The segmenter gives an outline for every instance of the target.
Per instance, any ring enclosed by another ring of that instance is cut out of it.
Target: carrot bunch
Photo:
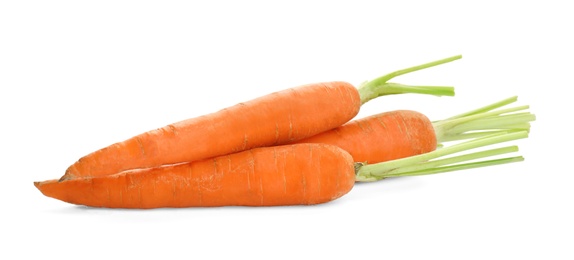
[[[348,122],[357,114],[362,104],[381,95],[413,93],[453,96],[453,87],[431,86],[412,86],[387,82],[397,76],[456,60],[462,56],[455,56],[449,58],[397,71],[362,84],[358,89],[346,82],[331,82],[306,85],[271,94],[210,114],[186,120],[144,133],[86,155],[70,166],[61,179],[33,183],[43,194],[70,203],[95,207],[128,208],[194,207],[237,205],[250,206],[270,206],[326,203],[349,193],[356,181],[375,181],[390,177],[418,175],[480,167],[524,160],[518,157],[472,162],[467,161],[518,151],[516,146],[505,147],[440,159],[451,154],[526,137],[534,115],[524,111],[528,106],[505,109],[496,109],[516,101],[515,97],[444,120],[432,122],[421,113],[405,110],[387,112]],[[460,142],[437,149],[438,144]]]

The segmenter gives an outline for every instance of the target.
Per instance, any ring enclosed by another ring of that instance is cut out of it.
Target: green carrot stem
[[[462,164],[453,165],[440,167],[421,170],[417,171],[407,172],[395,175],[387,176],[388,177],[395,177],[416,176],[434,174],[462,170],[490,166],[505,164],[515,162],[520,162],[525,160],[521,155],[516,157],[504,158],[477,162]]]
[[[482,113],[490,111],[495,109],[512,103],[517,101],[518,97],[517,96],[513,96],[513,97],[508,98],[489,105],[476,109],[467,112],[451,117],[445,120],[449,120],[468,116]]]
[[[440,96],[454,96],[454,91],[452,87],[417,86],[411,86],[394,83],[389,83],[388,80],[401,75],[446,63],[462,58],[461,55],[451,57],[431,62],[392,72],[386,75],[377,78],[367,82],[362,83],[358,89],[361,101],[361,105],[374,98],[385,95],[408,93],[413,93],[428,94]]]
[[[508,153],[517,152],[518,150],[518,146],[510,146],[506,147],[471,153],[437,160],[433,160],[409,166],[398,168],[385,173],[384,177],[389,177],[401,174],[402,173],[418,171],[426,169],[436,168],[436,167],[454,164],[466,161],[469,161]]]
[[[458,134],[452,135],[444,136],[441,138],[441,142],[445,142],[456,141],[471,139],[476,138],[483,137],[494,134],[499,133],[504,133],[522,131],[527,129],[514,128],[513,129],[507,130],[508,129],[500,130],[490,130],[480,131],[466,132]]]
[[[364,165],[359,168],[357,172],[357,180],[360,181],[376,179],[381,179],[385,177],[385,175],[392,171],[400,171],[399,168],[408,167],[440,157],[446,156],[455,153],[490,145],[510,141],[528,137],[528,131],[518,131],[520,132],[500,133],[496,133],[483,137],[446,147],[427,153],[400,159],[369,165]]]
[[[390,83],[386,83],[384,87],[377,89],[380,91],[377,92],[378,96],[386,95],[399,94],[410,93],[425,94],[439,96],[454,96],[454,87],[448,86],[424,86],[406,85],[397,83],[393,83],[389,82]]]
[[[526,105],[527,106],[522,106],[511,108],[494,111],[480,113],[457,118],[453,119],[448,119],[434,122],[433,124],[434,128],[440,131],[445,132],[452,128],[469,122],[478,120],[482,118],[493,117],[499,116],[503,114],[524,110],[530,107]]]
[[[529,108],[528,105],[519,106],[510,108],[500,109],[496,109],[516,101],[518,97],[514,96],[480,108],[443,120],[433,122],[437,142],[445,142],[455,140],[467,139],[470,136],[459,136],[470,132],[480,130],[498,130],[502,129],[513,130],[530,130],[530,122],[535,120],[535,116],[528,112],[519,112]]]
[[[528,122],[536,120],[533,114],[528,113],[526,114],[518,114],[493,117],[477,119],[471,123],[463,124],[455,126],[448,130],[449,133],[460,133],[473,130],[500,129],[515,129],[519,126],[523,128],[529,129],[530,126]]]
[[[453,136],[474,131],[487,130],[500,130],[504,129],[509,130],[529,130],[531,126],[529,122],[533,121],[532,117],[523,117],[519,118],[509,118],[517,121],[510,121],[506,122],[497,120],[480,120],[471,125],[463,125],[449,130],[449,135],[447,136]],[[441,142],[442,142],[444,138],[440,138]],[[518,121],[523,120],[525,121]]]
[[[449,57],[444,59],[438,60],[423,64],[403,69],[392,72],[388,74],[375,79],[370,82],[377,82],[384,83],[393,78],[402,75],[416,71],[432,67],[450,62],[457,60],[462,58],[462,55],[457,55],[455,56]]]

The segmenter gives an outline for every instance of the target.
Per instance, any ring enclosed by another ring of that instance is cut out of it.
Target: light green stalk
[[[534,115],[528,112],[521,112],[529,108],[528,105],[509,108],[494,110],[514,102],[518,99],[514,96],[492,104],[461,114],[451,117],[447,119],[433,122],[437,142],[444,142],[474,138],[487,135],[501,130],[508,131],[519,131],[523,130],[527,131],[531,128],[529,122],[536,120]]]
[[[363,104],[374,98],[385,95],[409,93],[427,94],[439,96],[454,96],[454,88],[449,86],[414,86],[388,82],[388,80],[401,75],[446,63],[456,60],[461,59],[461,55],[455,56],[435,61],[412,67],[392,72],[388,74],[366,82],[360,85],[358,91],[360,96],[361,104]]]
[[[480,108],[460,114],[449,118],[447,119],[454,119],[468,116],[482,113],[490,111],[495,109],[512,103],[517,101],[518,97],[514,96],[500,101]]]
[[[386,178],[392,177],[422,175],[481,167],[513,162],[522,161],[523,157],[514,157],[476,162],[466,163],[462,163],[469,161],[518,151],[518,147],[514,146],[493,149],[450,157],[443,159],[436,159],[438,158],[482,147],[529,137],[527,131],[513,131],[496,133],[474,139],[457,144],[441,148],[432,152],[400,159],[370,165],[366,164],[358,164],[356,167],[356,181],[377,181]]]

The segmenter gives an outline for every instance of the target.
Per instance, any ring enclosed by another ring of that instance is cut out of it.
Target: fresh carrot
[[[124,208],[200,207],[223,206],[263,206],[308,205],[328,202],[347,194],[353,187],[356,181],[375,181],[391,177],[422,175],[481,167],[523,161],[521,156],[468,163],[467,161],[518,151],[516,146],[499,148],[435,160],[437,158],[468,150],[527,137],[527,130],[507,133],[495,133],[431,152],[406,158],[375,164],[354,163],[351,155],[342,149],[332,145],[310,143],[258,148],[211,159],[160,167],[127,171],[113,175],[89,178],[79,178],[72,180],[35,182],[35,185],[44,195],[70,203],[95,207]]]
[[[140,134],[121,142],[116,143],[86,155],[70,166],[60,180],[68,180],[80,177],[93,177],[109,175],[132,169],[138,169],[205,159],[258,147],[284,144],[311,136],[339,126],[353,118],[358,112],[362,104],[378,96],[405,93],[415,93],[454,96],[453,87],[427,86],[407,86],[387,81],[400,75],[460,59],[461,55],[444,59],[397,71],[365,83],[358,89],[346,82],[329,82],[306,85],[277,92],[206,115],[181,121],[161,128]]]
[[[221,206],[229,205],[260,206],[308,204],[322,203],[338,198],[352,189],[355,178],[352,157],[346,152],[338,147],[320,144],[302,144],[259,148],[205,160],[169,166],[128,171],[119,174],[92,178],[81,178],[63,181],[54,180],[34,183],[44,195],[70,203],[98,207],[123,208],[192,207]]]
[[[382,113],[359,119],[353,120],[339,127],[299,141],[295,143],[323,143],[337,146],[349,152],[357,162],[377,163],[424,153],[435,150],[437,146],[437,141],[434,129],[432,123],[425,115],[415,111],[405,110],[396,110]]]
[[[447,142],[482,136],[500,131],[515,130],[528,130],[529,126],[528,122],[535,120],[535,116],[529,113],[514,113],[528,108],[528,106],[521,106],[503,110],[491,111],[497,108],[507,105],[516,101],[518,97],[511,97],[481,108],[453,117],[444,120],[432,122],[423,114],[415,111],[405,110],[390,111],[351,121],[339,127],[299,141],[294,143],[324,143],[338,146],[349,152],[357,162],[377,163],[430,152],[437,148],[437,144]]]

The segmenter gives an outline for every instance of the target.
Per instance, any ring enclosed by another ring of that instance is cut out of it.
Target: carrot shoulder
[[[320,144],[300,144],[293,145],[258,148],[242,152],[200,161],[169,166],[129,171],[109,176],[61,181],[54,180],[34,183],[44,195],[70,203],[95,207],[124,208],[196,207],[241,205],[246,206],[262,206],[312,204],[324,203],[340,197],[349,192],[353,186],[355,179],[352,156],[338,147]]]
[[[408,86],[388,82],[392,77],[459,59],[460,55],[394,72],[366,83],[358,89],[346,82],[331,82],[306,85],[277,92],[206,115],[181,121],[158,129],[146,132],[96,151],[81,158],[67,169],[61,180],[66,180],[82,177],[95,177],[115,174],[123,171],[205,159],[264,146],[280,145],[303,139],[339,126],[352,119],[358,112],[361,105],[371,99],[384,95],[407,93],[417,93],[439,95],[453,95],[452,87]]]

